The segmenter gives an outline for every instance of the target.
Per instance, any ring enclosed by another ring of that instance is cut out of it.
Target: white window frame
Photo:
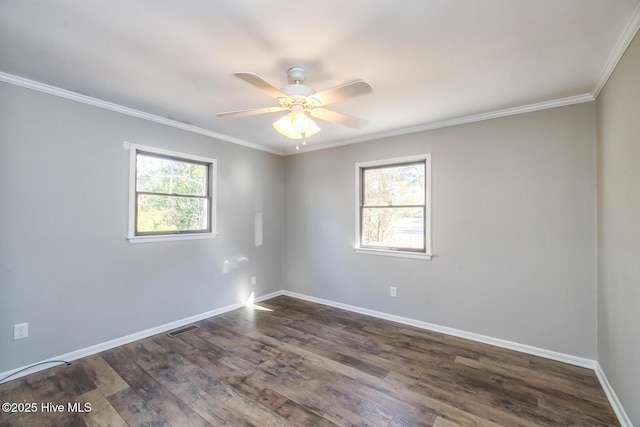
[[[422,154],[419,155],[377,160],[373,161],[361,162],[355,164],[355,241],[354,249],[356,253],[408,258],[427,260],[431,260],[433,255],[432,251],[431,200],[431,154]],[[361,242],[361,214],[360,214],[362,191],[361,179],[362,175],[362,169],[374,167],[389,166],[405,163],[417,162],[420,161],[425,161],[425,214],[425,252],[406,251],[389,249],[365,248],[360,246]]]
[[[217,166],[217,160],[211,158],[148,146],[124,142],[124,146],[129,148],[130,154],[130,169],[129,192],[128,233],[127,238],[130,243],[143,243],[214,238],[217,234],[216,230]],[[193,161],[201,163],[205,163],[209,165],[209,187],[211,194],[211,202],[209,212],[210,230],[201,232],[194,232],[179,234],[135,235],[136,201],[136,171],[137,157],[137,152],[141,152],[176,158],[178,160]]]

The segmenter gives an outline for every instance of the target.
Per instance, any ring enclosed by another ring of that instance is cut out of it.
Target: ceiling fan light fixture
[[[311,125],[311,120],[305,112],[294,112],[291,120],[292,126],[295,131],[299,133],[306,133]]]
[[[313,136],[321,130],[317,125],[303,110],[299,112],[292,112],[285,115],[275,122],[273,124],[274,128],[281,134],[292,139],[301,139]]]

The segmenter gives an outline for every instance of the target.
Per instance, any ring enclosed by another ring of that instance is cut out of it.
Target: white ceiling
[[[286,69],[298,64],[308,70],[307,84],[320,91],[357,78],[366,80],[374,87],[374,93],[332,104],[328,108],[370,121],[362,131],[318,120],[323,131],[309,139],[308,149],[316,149],[478,119],[594,99],[640,24],[639,0],[325,0],[321,1],[291,0],[267,1],[247,0],[132,1],[128,0],[0,0],[0,78],[34,87],[77,98],[90,103],[97,99],[149,114],[158,121],[175,121],[178,126],[278,153],[292,153],[295,142],[279,135],[270,124],[284,113],[229,119],[216,118],[216,112],[277,105],[275,100],[232,75],[238,71],[251,71],[278,86],[286,84]]]

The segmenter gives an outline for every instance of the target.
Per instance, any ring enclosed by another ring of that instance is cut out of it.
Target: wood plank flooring
[[[594,371],[292,298],[279,296],[253,307],[243,308],[196,323],[197,328],[173,337],[161,334],[123,346],[0,385],[0,402],[37,403],[37,413],[0,413],[0,426],[369,426],[619,426]],[[69,403],[90,404],[92,411],[81,413],[68,410]],[[64,405],[64,412],[44,412],[47,403]]]

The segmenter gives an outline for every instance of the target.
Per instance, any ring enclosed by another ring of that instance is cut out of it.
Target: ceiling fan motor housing
[[[292,84],[282,87],[280,90],[290,97],[301,96],[310,96],[315,93],[314,89],[306,85],[300,84]]]

